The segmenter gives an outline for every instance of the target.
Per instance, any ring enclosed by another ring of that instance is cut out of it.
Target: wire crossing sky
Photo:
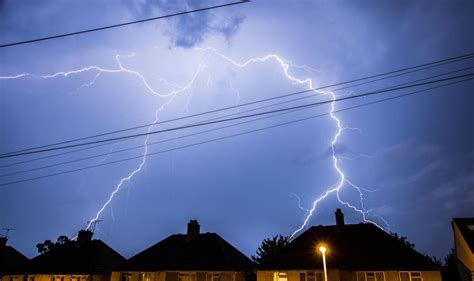
[[[282,95],[267,99],[223,108],[200,113],[189,116],[185,116],[173,119],[134,127],[96,135],[79,138],[79,139],[63,141],[37,147],[29,148],[0,154],[0,158],[6,158],[54,150],[92,144],[95,142],[70,145],[71,146],[56,147],[59,145],[103,136],[133,130],[189,118],[239,107],[266,101],[311,92],[316,92],[323,89],[378,77],[413,69],[423,67],[423,68],[405,73],[402,73],[392,76],[381,78],[375,81],[384,80],[396,76],[403,75],[428,68],[435,67],[449,63],[474,58],[473,53],[464,55],[412,67],[404,68],[400,70],[391,71],[387,73],[378,74],[366,77],[338,83],[332,85],[320,87],[317,89],[311,89],[288,94]],[[0,76],[0,80],[21,78],[27,76],[42,78],[54,78],[58,76],[68,76],[86,71],[95,70],[102,72],[116,73],[122,71],[104,69],[95,66],[91,66],[78,70],[64,72],[64,71],[49,75],[36,75],[27,73],[11,76]],[[146,87],[155,94],[160,95],[153,91],[143,76],[138,73],[125,70],[120,63],[119,56],[115,56],[121,69],[127,72],[137,74],[143,81]],[[387,91],[398,90],[400,89],[384,89],[378,91],[364,94],[360,96],[375,94]],[[375,82],[373,81],[366,82],[348,86],[338,89],[339,90],[345,89],[363,84]],[[402,87],[410,87],[439,82],[440,81],[434,81],[430,82],[425,82],[418,85],[411,85]],[[128,138],[129,136],[122,137],[108,140],[101,140],[96,142],[103,142],[114,141],[121,138]],[[339,99],[341,100],[355,98],[359,96],[355,96]],[[53,148],[39,150],[42,148],[46,148],[56,146]],[[199,126],[203,123],[192,125],[193,126]],[[141,136],[139,135],[134,135],[130,137]],[[452,77],[456,79],[461,77]],[[93,81],[88,84],[93,84]],[[288,109],[292,110],[293,108]]]
[[[344,1],[336,3],[311,2],[259,1],[125,28],[2,49],[0,76],[0,186],[0,226],[18,229],[9,241],[29,256],[34,256],[36,243],[62,235],[74,236],[79,228],[89,228],[100,219],[95,234],[127,257],[172,233],[182,232],[186,221],[197,218],[205,231],[217,232],[250,256],[262,239],[281,233],[294,237],[310,225],[333,224],[335,208],[343,208],[347,223],[367,222],[408,237],[420,251],[441,257],[452,247],[449,220],[455,216],[471,216],[474,151],[472,131],[472,55],[474,44],[468,35],[474,5],[468,1],[403,3],[398,6],[387,0],[376,5],[364,1],[359,7]],[[174,11],[190,11],[202,8],[195,3],[154,1],[140,3],[52,2],[38,8],[34,2],[0,4],[0,30],[3,42],[18,42],[51,34],[60,34],[139,19],[148,19]],[[226,4],[217,0],[199,4],[208,7]],[[20,13],[26,21],[18,21]]]
[[[153,145],[178,139],[186,137],[189,137],[205,133],[223,129],[253,122],[294,112],[304,109],[308,109],[312,106],[316,106],[323,103],[314,103],[307,106],[299,106],[295,109],[288,111],[285,109],[281,111],[276,111],[281,113],[275,114],[230,125],[228,125],[214,129],[207,130],[196,133],[184,135],[176,138],[168,139],[148,144],[136,146],[116,151],[108,151],[110,152],[89,156],[84,158],[80,158],[58,163],[15,172],[6,174],[0,174],[0,178],[18,174],[21,174],[29,172],[58,166],[85,160],[107,156],[114,153],[118,153],[144,147],[149,145]],[[466,79],[448,83],[414,92],[412,93],[418,93],[433,89],[463,82],[472,80],[472,74],[467,74],[460,76],[450,77],[445,79],[437,80],[436,82],[444,81],[448,81],[453,79],[466,78]],[[12,166],[58,156],[75,152],[78,150],[52,155],[14,163],[7,165],[2,166],[4,167],[10,167]],[[387,90],[397,90],[404,89],[403,85],[412,84],[408,87],[418,86],[420,84],[414,84],[409,82],[404,84],[368,93],[371,94],[383,93]],[[471,69],[474,69],[474,67],[470,67],[468,68],[464,68],[421,79],[415,82],[421,81],[454,73]],[[138,158],[139,157],[134,157],[130,158],[124,159],[110,163],[101,164],[100,166],[117,163],[118,162],[126,161]],[[197,124],[205,124],[210,121],[223,118],[213,118]],[[222,117],[237,115],[245,112],[239,112],[237,113],[229,114]],[[245,111],[246,112],[254,111],[263,107],[256,108]],[[276,104],[265,106],[264,108],[276,105],[283,104],[280,102]],[[367,103],[359,105],[361,106],[373,104],[371,103]],[[312,96],[307,96],[302,98],[296,100],[305,99]],[[361,95],[351,97],[355,97],[366,96],[363,94],[359,94]],[[267,112],[263,112],[257,116],[263,114],[267,115]],[[50,175],[42,176],[39,178],[49,177]],[[406,96],[406,94],[396,96],[401,97]],[[336,99],[332,102],[341,101]],[[106,144],[101,144],[97,146],[108,145]],[[222,121],[227,121],[230,119],[225,119]],[[343,110],[351,109],[350,107]],[[325,116],[324,115],[316,115],[318,116]],[[150,155],[156,154],[154,152]],[[66,173],[64,171],[60,174]],[[84,150],[83,148],[78,151]],[[149,133],[145,134],[149,136]],[[90,148],[84,148],[89,150]],[[86,168],[92,168],[96,166]],[[27,179],[28,181],[33,179]],[[8,184],[2,184],[7,186]],[[434,82],[436,81],[429,81]]]
[[[101,27],[61,34],[46,37],[31,39],[23,41],[1,44],[0,48],[4,48],[27,44],[36,43],[43,41],[51,40],[56,39],[88,33],[100,31],[142,23],[174,17],[181,16],[187,16],[185,15],[201,12],[208,11],[220,8],[232,6],[245,3],[250,1],[240,1],[236,2],[233,2],[220,5],[216,5],[208,7],[186,11],[155,17],[139,20],[117,24],[110,25]]]

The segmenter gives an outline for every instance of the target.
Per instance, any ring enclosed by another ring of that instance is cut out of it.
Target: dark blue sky
[[[0,151],[5,152],[154,122],[159,107],[158,119],[163,120],[306,89],[308,85],[299,85],[288,80],[279,64],[274,59],[238,67],[212,52],[195,49],[211,47],[239,63],[273,53],[293,63],[288,72],[299,79],[311,78],[316,87],[473,52],[474,3],[470,1],[357,1],[257,1],[205,13],[39,43],[0,49],[0,77],[9,77],[24,73],[39,75],[0,80]],[[302,224],[306,212],[298,208],[298,196],[303,207],[309,208],[314,200],[339,179],[331,160],[330,145],[337,128],[333,119],[325,117],[212,143],[149,157],[140,172],[127,181],[101,215],[95,235],[128,257],[171,234],[184,231],[188,219],[197,218],[203,231],[216,232],[247,254],[253,254],[262,239],[278,233],[290,234]],[[419,251],[443,257],[453,245],[449,219],[456,216],[474,216],[474,140],[473,81],[462,84],[336,114],[344,127],[357,128],[344,130],[335,146],[341,168],[352,183],[376,192],[364,192],[364,203],[371,219],[392,231],[408,237]],[[36,254],[35,243],[64,234],[72,235],[93,218],[120,181],[140,166],[141,159],[118,164],[14,185],[0,187],[0,227],[15,227],[10,243],[30,257]],[[40,5],[35,1],[0,1],[0,44],[149,17],[223,2],[197,1],[169,3],[145,1],[50,1]],[[331,108],[323,106],[308,110],[195,137],[150,146],[149,151],[154,152],[326,112]],[[2,174],[144,144],[144,137],[117,144],[55,158],[0,169]],[[472,59],[441,68],[336,92],[338,96],[359,93],[474,65]],[[338,202],[334,193],[318,205],[310,225],[333,224],[335,208],[343,208],[348,223],[362,222],[362,216]],[[1,183],[92,165],[143,154],[143,148],[128,152],[28,173],[0,178]],[[100,73],[96,68],[69,75],[45,79],[38,76],[83,69],[92,66],[113,71]],[[357,192],[345,185],[340,193],[342,198],[360,207]],[[156,142],[203,129],[155,135],[148,142]],[[377,97],[336,103],[338,109],[373,100]],[[1,160],[1,166],[38,156]],[[389,223],[384,225],[379,215]]]

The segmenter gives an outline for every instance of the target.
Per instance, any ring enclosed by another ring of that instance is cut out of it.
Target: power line
[[[37,161],[51,158],[64,155],[100,147],[118,143],[122,141],[115,141],[113,142],[100,144],[91,146],[50,155],[35,158],[16,162],[0,166],[0,168],[4,168]],[[231,116],[237,115],[279,105],[310,98],[318,97],[313,94],[311,95],[297,98],[260,107],[254,108],[236,113],[232,113],[214,118],[208,119],[202,122],[215,120],[220,119]],[[452,71],[446,72],[436,75],[420,79],[397,85],[398,86],[404,85],[438,77],[467,70],[474,68],[473,66],[464,68]],[[353,85],[343,87],[332,90],[333,92],[365,84],[373,83],[373,82],[387,79],[406,74],[413,72],[412,71],[399,74],[393,75],[381,78],[374,80],[368,81]],[[141,148],[147,145],[141,145],[134,148]],[[235,125],[226,126],[226,127],[231,127]],[[155,143],[149,143],[148,146]],[[1,178],[4,175],[0,175]]]
[[[33,43],[43,41],[56,39],[66,37],[99,31],[120,27],[142,23],[157,20],[184,15],[201,12],[221,8],[241,4],[249,2],[249,0],[245,1],[241,1],[212,6],[207,7],[198,9],[160,16],[134,21],[117,24],[106,26],[85,30],[68,33],[39,38],[22,41],[12,43],[8,43],[0,45],[0,48],[2,48]]]
[[[440,60],[433,62],[413,66],[387,72],[341,82],[320,87],[291,93],[269,98],[254,101],[232,106],[217,109],[199,113],[161,121],[113,131],[64,141],[13,151],[0,154],[0,158],[6,158],[2,156],[6,156],[12,154],[17,154],[22,152],[31,151],[54,146],[100,137],[108,135],[115,134],[138,129],[148,127],[154,125],[158,125],[190,118],[197,117],[218,112],[255,104],[259,103],[292,96],[310,92],[319,91],[325,89],[348,84],[370,79],[381,77],[410,70],[414,70],[405,73],[399,74],[384,78],[373,80],[371,82],[379,81],[385,79],[398,76],[439,66],[468,59],[474,58],[474,53],[468,53],[468,54]],[[347,86],[347,88],[364,84],[369,82],[365,82],[350,86]]]
[[[317,106],[327,104],[336,101],[350,100],[355,98],[364,97],[377,94],[409,88],[426,85],[430,84],[473,76],[474,73],[467,73],[469,74],[460,75],[452,77],[425,82],[410,85],[375,91],[353,96],[344,97],[336,99],[289,107],[263,112],[246,115],[230,118],[181,126],[143,133],[135,134],[112,138],[75,144],[44,149],[0,156],[0,158],[8,158],[26,155],[46,152],[96,144],[140,137],[150,135],[197,127],[226,122],[247,118],[269,114],[287,111],[300,108]]]
[[[221,140],[228,139],[257,132],[279,127],[321,117],[330,115],[330,111],[322,114],[310,116],[305,118],[298,119],[274,125],[226,136],[204,141],[169,149],[132,157],[104,163],[88,166],[76,169],[68,170],[36,177],[33,177],[21,180],[13,181],[0,184],[0,187],[5,186],[41,179],[72,173],[76,172],[115,164],[132,160],[139,159],[145,156],[151,156],[188,148]],[[416,91],[378,100],[336,110],[332,113],[337,113],[350,110],[367,106],[408,96],[451,85],[469,81],[474,79],[474,77],[460,80]]]
[[[145,144],[126,148],[114,151],[112,151],[74,159],[57,163],[51,164],[4,174],[0,174],[0,178],[50,168],[78,162],[92,159],[111,155],[112,154],[120,153],[136,149],[181,139],[202,134],[220,130],[254,122],[283,115],[310,108],[311,107],[305,107],[300,109],[296,109],[293,111],[287,111],[268,116],[266,116],[259,118],[220,127],[180,136]],[[471,69],[473,69],[474,67],[468,67],[435,75],[384,88],[377,90],[384,90],[400,86],[413,84],[417,82],[431,79]],[[314,97],[314,95],[311,95],[290,100],[260,107],[237,113],[234,113],[208,120],[205,121],[215,120],[227,117],[274,106],[286,103]],[[66,154],[68,152],[57,154],[58,155]],[[100,146],[109,145],[107,144],[100,144]],[[335,91],[340,89],[336,89]]]

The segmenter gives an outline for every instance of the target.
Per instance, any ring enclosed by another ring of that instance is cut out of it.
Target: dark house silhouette
[[[8,241],[7,237],[2,236],[0,239],[0,281],[2,275],[8,275],[16,273],[16,271],[28,261],[28,258],[12,247],[7,245],[7,241]]]
[[[318,250],[319,245],[324,245],[328,250],[326,257],[328,276],[328,280],[381,281],[406,281],[421,281],[442,280],[437,267],[429,259],[408,246],[403,242],[382,230],[375,225],[366,223],[345,225],[344,216],[339,208],[336,213],[336,225],[326,226],[313,226],[289,243],[281,252],[259,267],[257,271],[257,281],[323,281],[323,262],[322,255]]]
[[[24,265],[19,272],[19,278],[29,278],[18,280],[41,281],[45,280],[52,281],[110,280],[112,269],[121,263],[125,262],[125,258],[100,240],[91,239],[93,235],[91,231],[80,230],[76,241],[69,241],[64,244],[57,246],[49,251],[37,256]]]
[[[453,218],[452,223],[452,227],[454,235],[456,264],[458,275],[461,281],[474,281],[474,218]]]
[[[133,281],[134,280],[193,281],[241,281],[253,279],[254,263],[247,257],[217,234],[215,233],[200,233],[200,226],[196,220],[192,220],[188,223],[187,234],[175,234],[168,237],[147,249],[130,258],[124,265],[117,267],[116,279]]]

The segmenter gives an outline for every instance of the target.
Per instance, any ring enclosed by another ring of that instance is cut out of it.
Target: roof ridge
[[[227,263],[232,271],[234,270],[233,264],[231,263],[230,262],[229,258],[223,248],[224,245],[223,242],[226,243],[228,242],[226,241],[216,233],[214,233],[218,241],[220,247],[219,248],[219,249],[222,253],[224,257],[225,258]]]

